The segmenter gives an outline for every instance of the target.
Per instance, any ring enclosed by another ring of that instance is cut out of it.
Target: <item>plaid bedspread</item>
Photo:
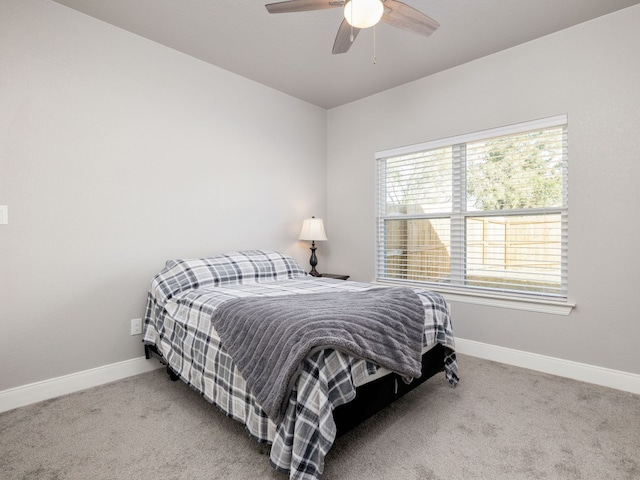
[[[288,275],[293,278],[268,279],[237,284],[199,285],[206,282],[189,281],[191,288],[167,295],[167,287],[161,274],[154,279],[153,289],[149,292],[144,324],[143,343],[155,345],[174,372],[227,415],[243,423],[250,434],[259,441],[271,444],[270,461],[276,469],[289,473],[291,479],[310,480],[319,478],[324,468],[324,459],[335,439],[336,429],[332,414],[332,409],[355,398],[355,385],[376,372],[379,367],[364,360],[354,358],[335,350],[324,350],[304,359],[301,374],[288,401],[284,419],[276,425],[264,412],[251,393],[231,358],[225,350],[211,322],[212,314],[216,307],[226,300],[251,296],[271,296],[338,291],[362,291],[374,287],[369,284],[305,276]],[[425,308],[425,327],[422,344],[429,346],[439,342],[446,347],[445,374],[450,384],[455,385],[458,379],[451,324],[446,303],[441,296],[432,292],[416,290]],[[167,278],[168,283],[176,280]]]

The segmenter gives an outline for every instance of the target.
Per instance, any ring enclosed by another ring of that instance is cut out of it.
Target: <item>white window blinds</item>
[[[567,117],[560,116],[377,153],[377,280],[419,283],[510,294],[567,299]]]

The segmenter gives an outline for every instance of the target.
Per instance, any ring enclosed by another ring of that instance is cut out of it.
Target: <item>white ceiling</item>
[[[409,5],[429,15],[442,25],[428,38],[405,32],[382,23],[375,27],[376,64],[374,64],[374,29],[362,30],[348,53],[337,55],[331,53],[335,35],[343,17],[341,8],[295,13],[269,14],[263,5],[277,0],[54,0],[59,3],[126,30],[324,108],[332,108],[531,40],[632,5],[639,4],[640,0],[403,0]]]

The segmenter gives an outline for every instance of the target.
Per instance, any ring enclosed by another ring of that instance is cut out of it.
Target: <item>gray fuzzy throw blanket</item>
[[[257,400],[269,417],[277,423],[282,419],[291,390],[301,370],[303,358],[321,349],[336,349],[385,367],[406,377],[419,377],[421,373],[421,353],[425,313],[421,300],[410,288],[376,288],[359,292],[342,292],[290,295],[274,297],[250,297],[226,301],[215,310],[213,323],[225,347]]]

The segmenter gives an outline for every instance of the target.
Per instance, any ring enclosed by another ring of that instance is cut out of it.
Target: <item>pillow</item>
[[[216,286],[234,284],[254,283],[302,277],[309,275],[292,257],[275,251],[261,250],[246,250],[221,254],[210,257],[195,259],[180,259],[167,261],[164,269],[153,278],[152,287],[156,301],[163,304],[178,292],[210,285]]]

